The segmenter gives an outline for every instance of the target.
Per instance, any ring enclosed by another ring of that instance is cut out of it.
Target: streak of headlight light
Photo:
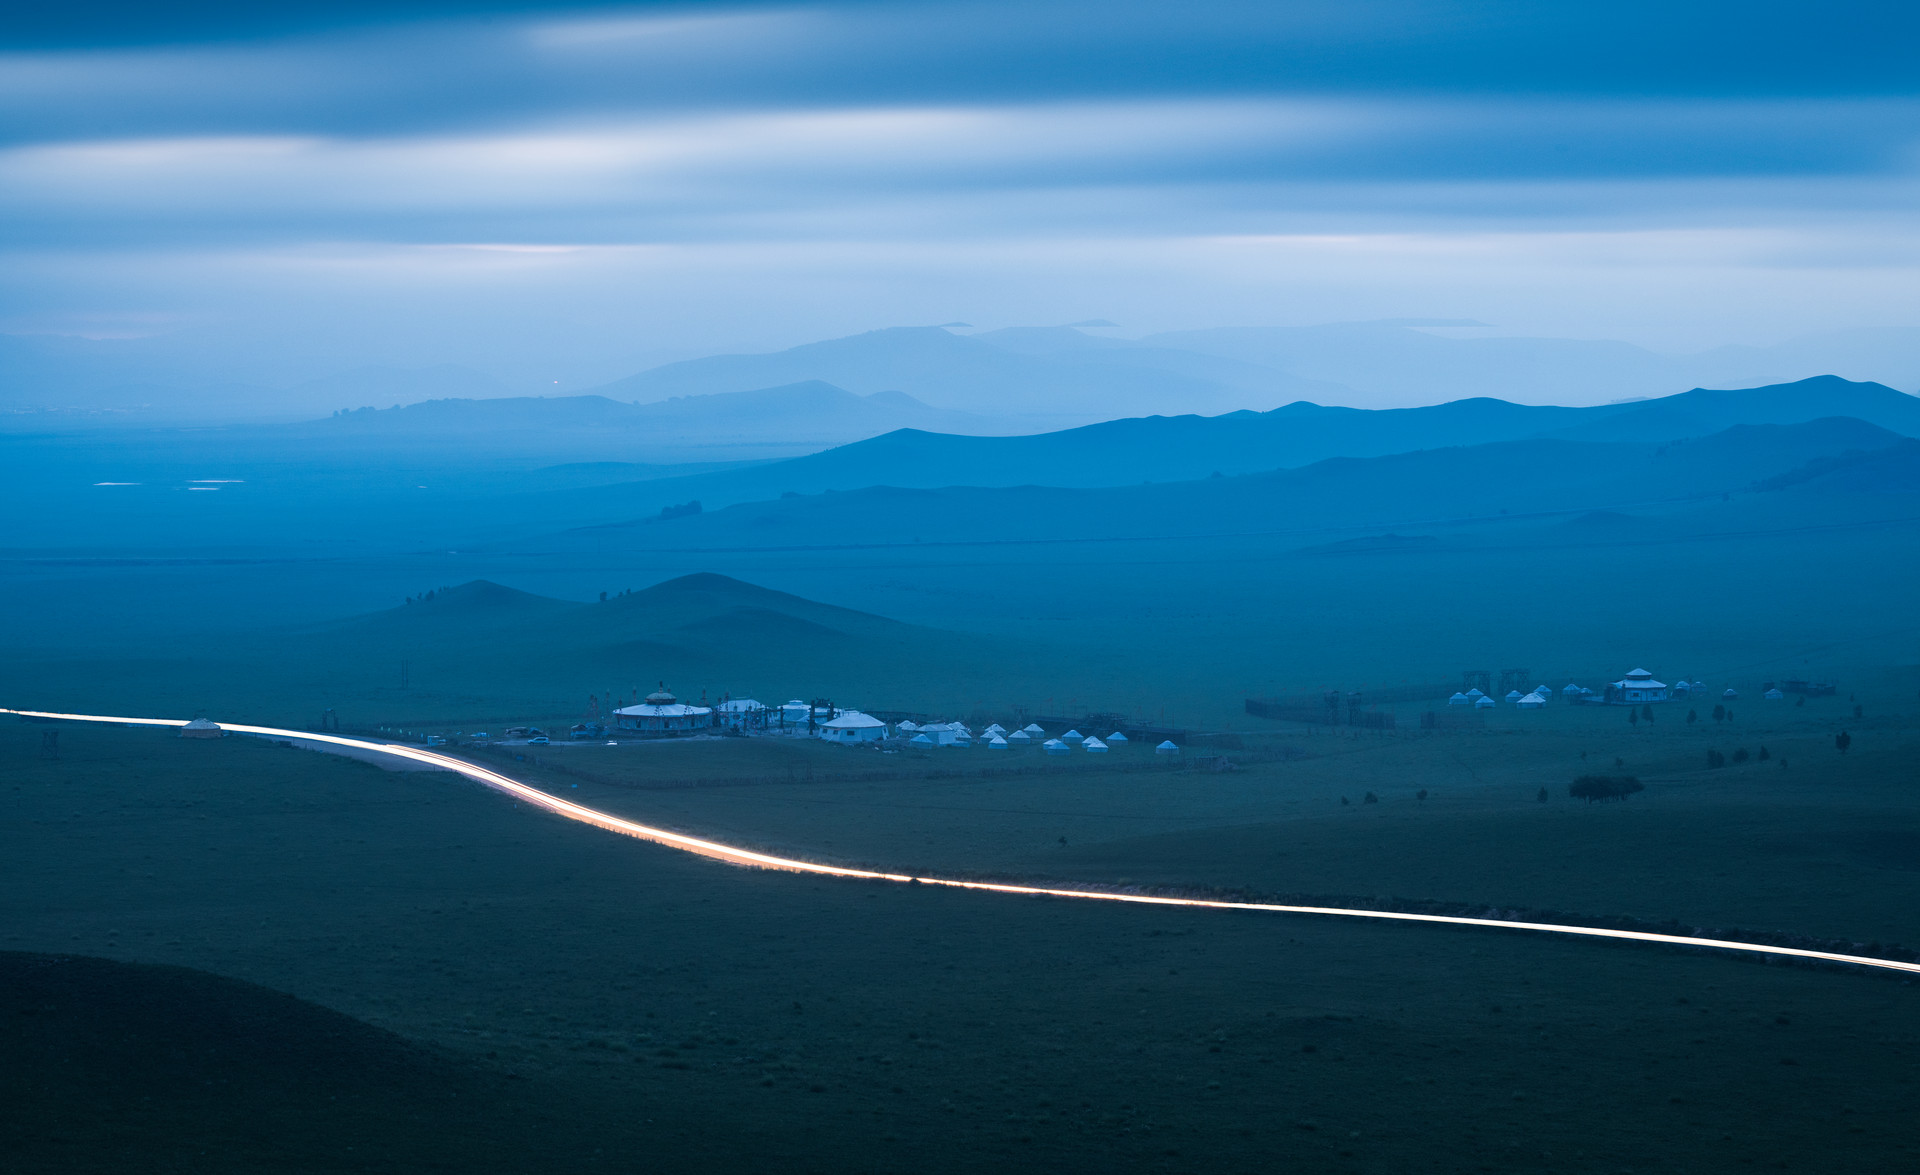
[[[858,879],[908,883],[1011,894],[1148,905],[1327,916],[1482,927],[1634,941],[1809,959],[1920,974],[1920,963],[1756,943],[1585,926],[1347,908],[1230,901],[1077,890],[919,876],[832,866],[764,854],[641,824],[556,797],[492,771],[456,758],[410,747],[319,733],[247,725],[220,723],[224,731],[335,745],[386,754],[455,772],[558,815],[603,829],[740,865]],[[181,727],[189,720],[120,717],[33,711],[0,708],[0,712],[35,718],[144,726]]]

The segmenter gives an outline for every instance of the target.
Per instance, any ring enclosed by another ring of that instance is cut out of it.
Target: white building
[[[677,698],[663,686],[640,704],[615,710],[615,721],[620,729],[633,731],[643,736],[661,737],[685,734],[709,728],[713,725],[713,710],[709,707],[680,703]]]
[[[883,721],[856,710],[842,710],[834,717],[818,725],[816,733],[821,739],[837,743],[854,743],[878,741],[886,737],[886,725]]]
[[[1669,686],[1653,678],[1650,672],[1642,668],[1636,668],[1619,681],[1610,683],[1608,700],[1613,704],[1624,705],[1636,705],[1669,701]]]
[[[960,722],[922,724],[916,728],[919,735],[927,737],[932,745],[945,746],[963,746],[970,745],[972,740],[970,729]]]

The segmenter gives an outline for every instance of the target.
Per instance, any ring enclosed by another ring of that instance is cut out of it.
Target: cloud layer
[[[990,4],[538,9],[429,3],[408,9],[283,8],[269,28],[205,4],[159,19],[45,21],[15,30],[0,72],[0,330],[71,329],[81,321],[216,321],[267,334],[432,289],[442,301],[384,321],[366,343],[441,362],[480,337],[499,352],[502,306],[530,297],[601,308],[605,365],[701,345],[775,345],[817,330],[883,325],[908,308],[932,319],[1127,316],[1140,328],[1360,313],[1490,318],[1541,331],[1626,330],[1663,345],[1695,345],[1920,310],[1886,275],[1913,276],[1920,74],[1889,6],[1396,4]],[[523,360],[580,342],[526,325],[511,343]]]

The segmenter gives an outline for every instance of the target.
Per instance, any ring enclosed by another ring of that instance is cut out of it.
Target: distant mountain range
[[[1769,348],[1725,347],[1694,355],[1670,356],[1618,341],[1522,337],[1452,337],[1434,332],[1476,327],[1474,323],[1391,320],[1293,328],[1234,328],[1166,333],[1135,340],[1106,337],[1073,327],[1017,328],[962,335],[940,327],[893,328],[762,354],[721,355],[661,366],[594,390],[616,399],[650,400],[673,395],[711,394],[818,378],[859,393],[899,389],[937,406],[1016,415],[1047,413],[1091,420],[1133,415],[1264,410],[1297,400],[1354,405],[1391,405],[1489,397],[1536,403],[1580,404],[1669,395],[1697,386],[1739,386],[1799,379],[1830,370],[1906,383],[1920,382],[1920,331],[1861,331],[1804,340]]]
[[[1462,331],[1485,334],[1481,325],[1419,319],[1283,328],[1222,328],[1120,339],[1095,327],[1024,327],[965,334],[943,327],[894,327],[768,353],[719,355],[663,365],[588,390],[624,403],[740,393],[818,381],[864,396],[898,391],[931,407],[995,419],[994,432],[1035,431],[1127,416],[1265,410],[1291,402],[1387,406],[1487,397],[1530,403],[1593,403],[1672,394],[1694,386],[1744,387],[1834,372],[1906,386],[1920,382],[1920,330],[1872,329],[1810,337],[1771,347],[1724,347],[1692,355],[1665,355],[1618,341],[1521,337],[1458,337]],[[51,413],[61,422],[112,423],[121,419],[259,420],[448,399],[487,399],[513,395],[515,385],[463,366],[341,365],[331,354],[281,355],[257,341],[221,339],[203,331],[121,341],[0,334],[0,420]]]
[[[1005,437],[963,436],[904,430],[794,459],[601,491],[606,497],[629,493],[638,514],[675,502],[698,500],[709,507],[757,500],[883,485],[904,488],[1040,486],[1089,487],[1190,480],[1304,466],[1333,458],[1355,458],[1537,438],[1660,443],[1707,435],[1737,425],[1796,424],[1828,417],[1848,417],[1906,436],[1920,436],[1920,399],[1881,385],[1823,376],[1790,384],[1732,391],[1698,389],[1658,400],[1583,408],[1528,406],[1484,398],[1411,409],[1365,410],[1296,403],[1267,412],[1127,419],[1037,435]]]
[[[788,385],[635,404],[597,395],[434,400],[390,409],[361,409],[286,428],[286,435],[333,442],[397,443],[445,448],[538,450],[597,456],[718,446],[771,445],[788,452],[841,444],[901,428],[931,429],[961,434],[1006,431],[1009,425],[972,414],[935,409],[896,390],[858,395],[816,379]]]
[[[616,530],[624,547],[683,551],[871,544],[1055,542],[1204,535],[1310,533],[1331,528],[1424,526],[1480,519],[1664,505],[1753,490],[1814,466],[1806,481],[1861,468],[1864,456],[1916,448],[1908,438],[1857,419],[1834,417],[1793,424],[1742,424],[1704,437],[1680,440],[1594,441],[1539,437],[1360,458],[1333,458],[1295,469],[1158,484],[1076,488],[1044,486],[917,488],[877,485],[835,493],[796,494],[653,524],[645,521],[575,533],[578,543],[598,544]],[[1896,483],[1905,466],[1880,468],[1865,462],[1882,481]]]

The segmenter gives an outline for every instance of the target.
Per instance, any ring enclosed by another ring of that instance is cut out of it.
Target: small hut
[[[1096,737],[1085,739],[1082,744],[1083,750],[1089,753],[1108,753],[1108,746]]]
[[[205,718],[195,718],[180,728],[179,738],[214,739],[223,737],[223,729],[218,725]]]
[[[1762,697],[1766,700],[1782,700],[1784,696],[1783,692],[1777,688],[1773,688],[1765,691]]]
[[[1030,723],[1022,729],[1030,736],[1040,736],[1044,734],[1044,730],[1038,724]]]
[[[1009,748],[1009,743],[1007,739],[998,734],[993,734],[988,737],[987,746],[989,750],[1005,750]]]
[[[916,747],[931,748],[936,745],[932,739],[925,734],[916,734],[910,741],[910,745]]]
[[[1045,752],[1050,755],[1064,755],[1070,753],[1071,747],[1060,739],[1049,739],[1043,745]]]
[[[1466,693],[1456,692],[1448,700],[1449,706],[1468,706],[1472,704],[1473,700]]]
[[[1176,755],[1180,753],[1180,747],[1170,740],[1166,740],[1156,746],[1155,750],[1156,754],[1165,755]]]
[[[1011,744],[1015,744],[1026,745],[1032,743],[1032,736],[1023,729],[1015,731],[1007,737],[1007,741]]]
[[[1104,740],[1109,744],[1113,744],[1118,743],[1123,744],[1129,741],[1122,731],[1114,731]]]
[[[1060,737],[1062,741],[1069,743],[1078,743],[1083,741],[1085,737],[1075,729],[1071,729]]]
[[[1494,699],[1487,696],[1483,695],[1474,701],[1474,707],[1477,709],[1490,709],[1496,706]]]

